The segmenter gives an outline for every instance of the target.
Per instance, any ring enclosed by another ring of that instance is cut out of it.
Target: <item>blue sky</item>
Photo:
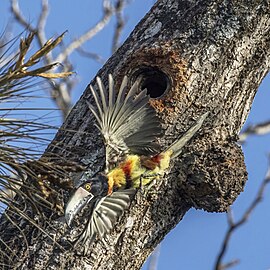
[[[227,226],[226,215],[209,213],[192,209],[187,213],[182,221],[166,237],[162,244],[157,270],[178,270],[182,269],[189,270],[197,269],[204,270],[213,269],[216,256],[219,251]],[[248,223],[241,227],[233,236],[229,246],[229,250],[225,257],[225,262],[235,259],[240,259],[240,264],[231,269],[237,270],[270,269],[270,235],[269,231],[270,223],[270,214],[269,207],[270,199],[268,187],[263,201],[254,211]],[[48,38],[68,30],[65,40],[66,43],[80,35],[90,26],[94,24],[101,16],[101,1],[79,0],[75,6],[75,1],[58,0],[50,2],[51,7],[46,30]],[[270,135],[263,136],[251,136],[243,147],[249,176],[244,192],[238,198],[232,207],[236,221],[250,204],[254,197],[265,175],[268,163],[268,157],[270,150]],[[101,67],[101,64],[86,58],[83,58],[75,52],[71,57],[77,76],[78,84],[72,95],[74,104],[89,82]],[[270,76],[268,75],[263,82],[254,101],[251,112],[246,124],[254,124],[270,119],[270,108],[269,104],[270,96]],[[150,8],[155,1],[132,0],[125,13],[127,24],[123,34],[122,41],[124,40]],[[114,26],[114,19],[106,28],[84,46],[86,50],[100,54],[103,58],[107,59],[111,53],[112,30]],[[33,23],[37,19],[40,1],[21,0],[20,4],[26,18]],[[1,15],[0,20],[0,28],[2,31],[10,20],[8,0],[0,2]]]

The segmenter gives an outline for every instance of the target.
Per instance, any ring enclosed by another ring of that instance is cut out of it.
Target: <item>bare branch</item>
[[[104,0],[103,3],[103,11],[104,11],[102,19],[98,22],[96,24],[93,28],[91,28],[86,32],[67,46],[57,57],[55,61],[57,62],[61,62],[65,61],[70,54],[75,50],[82,46],[82,44],[89,40],[99,32],[107,25],[111,18],[112,14],[112,8],[110,5],[108,0]]]
[[[48,0],[42,0],[42,6],[40,15],[38,21],[37,26],[35,27],[28,22],[27,21],[24,17],[20,10],[18,0],[11,0],[11,12],[13,15],[15,19],[22,27],[26,28],[30,31],[35,33],[40,47],[42,47],[46,41],[47,39],[45,35],[45,27],[47,19],[49,7],[48,6]],[[51,62],[53,57],[46,55],[45,59],[43,60],[47,60],[47,64]]]
[[[65,63],[64,67],[65,68],[61,67],[60,73],[67,74],[72,70],[72,66],[68,59],[69,55],[75,50],[82,46],[82,44],[89,40],[105,27],[105,25],[109,22],[113,12],[111,5],[109,0],[103,0],[103,16],[100,21],[96,23],[96,25],[88,30],[87,32],[71,43],[59,53],[59,55],[55,57],[49,52],[43,59],[47,66],[57,62]],[[43,47],[47,39],[46,37],[45,30],[46,23],[49,10],[49,5],[48,0],[42,0],[41,5],[41,10],[36,27],[27,22],[20,10],[18,0],[11,0],[11,11],[16,21],[22,26],[29,29],[30,31],[35,33],[40,48]],[[51,85],[51,89],[50,94],[52,99],[61,110],[64,118],[67,116],[71,107],[71,91],[75,83],[74,79],[65,78],[59,83],[54,81]]]
[[[232,260],[232,261],[225,264],[221,266],[220,270],[224,270],[232,267],[237,265],[237,263],[238,265],[240,261],[236,259],[237,260]]]
[[[23,16],[20,11],[19,5],[17,0],[11,0],[11,11],[17,21],[24,27],[28,29],[32,32],[35,32],[36,30],[31,24],[27,22]]]
[[[77,52],[83,56],[88,58],[93,59],[99,63],[103,64],[105,63],[105,59],[103,58],[98,54],[91,52],[89,52],[85,50],[81,47],[80,46],[77,50]]]
[[[115,4],[116,23],[112,44],[112,53],[113,53],[118,49],[120,41],[119,40],[125,24],[125,21],[123,17],[123,10],[126,3],[125,4],[125,0],[117,0]]]
[[[269,184],[270,180],[270,166],[269,168],[265,177],[265,178],[260,187],[255,198],[249,207],[245,212],[242,217],[238,222],[234,222],[233,219],[232,214],[230,209],[228,212],[228,219],[229,227],[225,235],[221,249],[217,258],[214,270],[223,270],[233,266],[237,263],[238,263],[238,260],[235,260],[229,263],[222,265],[222,261],[226,252],[227,251],[230,239],[234,231],[247,222],[251,214],[260,202],[262,201],[265,189],[266,189],[267,184]]]
[[[242,143],[246,140],[249,135],[264,135],[268,133],[270,133],[270,121],[266,121],[258,124],[254,126],[252,125],[248,126],[239,136],[239,141]]]
[[[38,21],[37,26],[37,30],[36,28],[38,35],[39,39],[39,43],[43,45],[46,41],[47,40],[45,34],[45,28],[49,11],[49,7],[48,0],[42,0],[42,7],[40,15]]]

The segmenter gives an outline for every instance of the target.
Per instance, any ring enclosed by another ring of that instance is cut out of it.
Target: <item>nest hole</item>
[[[170,85],[169,79],[167,75],[164,72],[157,68],[153,67],[144,67],[142,68],[141,68],[135,72],[132,77],[139,81],[139,88],[142,90],[147,89],[147,94],[152,98],[159,98],[163,96],[167,91]]]

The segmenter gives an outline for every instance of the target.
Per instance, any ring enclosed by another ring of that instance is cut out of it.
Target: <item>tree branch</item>
[[[97,22],[95,26],[90,28],[82,35],[72,42],[66,47],[55,57],[50,53],[43,59],[47,65],[58,62],[63,63],[66,65],[60,67],[60,69],[64,67],[63,72],[68,72],[72,70],[72,65],[70,64],[69,57],[73,52],[84,44],[84,43],[92,38],[106,26],[109,22],[113,14],[113,10],[109,0],[103,0],[103,16],[100,21]],[[18,0],[11,0],[11,11],[14,17],[19,24],[28,29],[36,34],[39,47],[42,47],[47,39],[45,33],[45,29],[49,8],[48,0],[42,0],[42,4],[40,13],[36,27],[27,22],[20,10]],[[71,91],[74,85],[74,80],[70,78],[66,78],[59,83],[55,82],[50,84],[51,88],[50,94],[52,99],[56,104],[58,108],[62,111],[64,119],[68,114],[71,107]]]
[[[238,222],[234,222],[231,210],[229,209],[227,214],[229,227],[225,235],[221,249],[217,257],[217,258],[214,270],[223,270],[233,266],[238,263],[239,263],[239,260],[235,260],[229,263],[222,265],[222,261],[228,248],[229,243],[233,233],[241,226],[245,224],[248,220],[250,216],[255,209],[262,200],[266,187],[270,182],[270,167],[269,165],[268,171],[265,178],[260,187],[255,198]]]
[[[117,0],[115,4],[116,23],[116,27],[115,27],[113,39],[112,46],[112,53],[113,53],[117,50],[119,46],[120,38],[122,32],[125,25],[125,22],[123,16],[123,10],[126,4],[126,1],[124,0]]]
[[[101,56],[98,54],[91,52],[86,51],[81,47],[80,46],[77,50],[78,53],[85,57],[87,57],[91,59],[93,59],[98,62],[102,64],[106,63],[105,62],[105,59]]]
[[[24,28],[28,29],[32,32],[35,32],[36,29],[29,23],[27,22],[21,13],[18,2],[18,0],[10,0],[11,2],[11,12],[13,13],[14,17]]]
[[[48,0],[42,0],[42,6],[38,21],[36,29],[36,31],[38,35],[39,45],[41,46],[45,43],[47,39],[45,33],[45,29],[47,21],[47,19],[49,11],[49,7]],[[51,53],[49,57],[48,55],[47,58],[48,63],[51,63],[52,61],[51,57],[52,59]]]
[[[265,121],[267,122],[264,122],[257,124],[253,126],[253,125],[248,126],[244,131],[240,133],[239,137],[239,141],[242,143],[244,143],[246,140],[248,136],[253,135],[265,135],[269,133],[270,133],[270,121]]]
[[[97,22],[95,26],[89,29],[82,35],[67,46],[56,58],[56,62],[61,62],[65,61],[70,54],[75,50],[82,46],[82,44],[92,38],[106,26],[110,20],[111,16],[112,18],[113,11],[109,0],[103,0],[103,16],[99,22]]]

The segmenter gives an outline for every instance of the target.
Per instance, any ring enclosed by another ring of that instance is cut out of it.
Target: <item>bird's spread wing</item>
[[[145,90],[139,92],[137,81],[130,88],[126,88],[128,80],[125,76],[118,92],[115,88],[113,79],[111,75],[109,75],[109,91],[107,91],[99,77],[97,77],[97,89],[89,85],[94,98],[96,107],[88,103],[90,109],[94,115],[97,121],[97,126],[102,134],[106,145],[106,162],[107,166],[112,160],[117,161],[117,156],[121,157],[124,154],[131,152],[135,154],[145,155],[154,154],[159,151],[158,145],[154,140],[162,135],[162,131],[159,119],[156,115],[155,110],[148,104],[149,98]]]
[[[93,212],[85,228],[77,242],[82,242],[85,246],[89,247],[94,240],[95,240],[97,236],[101,239],[103,239],[104,235],[108,233],[119,219],[123,213],[128,207],[130,203],[131,198],[135,193],[137,189],[129,189],[117,191],[108,196],[104,197],[98,201],[97,205],[94,207]]]

